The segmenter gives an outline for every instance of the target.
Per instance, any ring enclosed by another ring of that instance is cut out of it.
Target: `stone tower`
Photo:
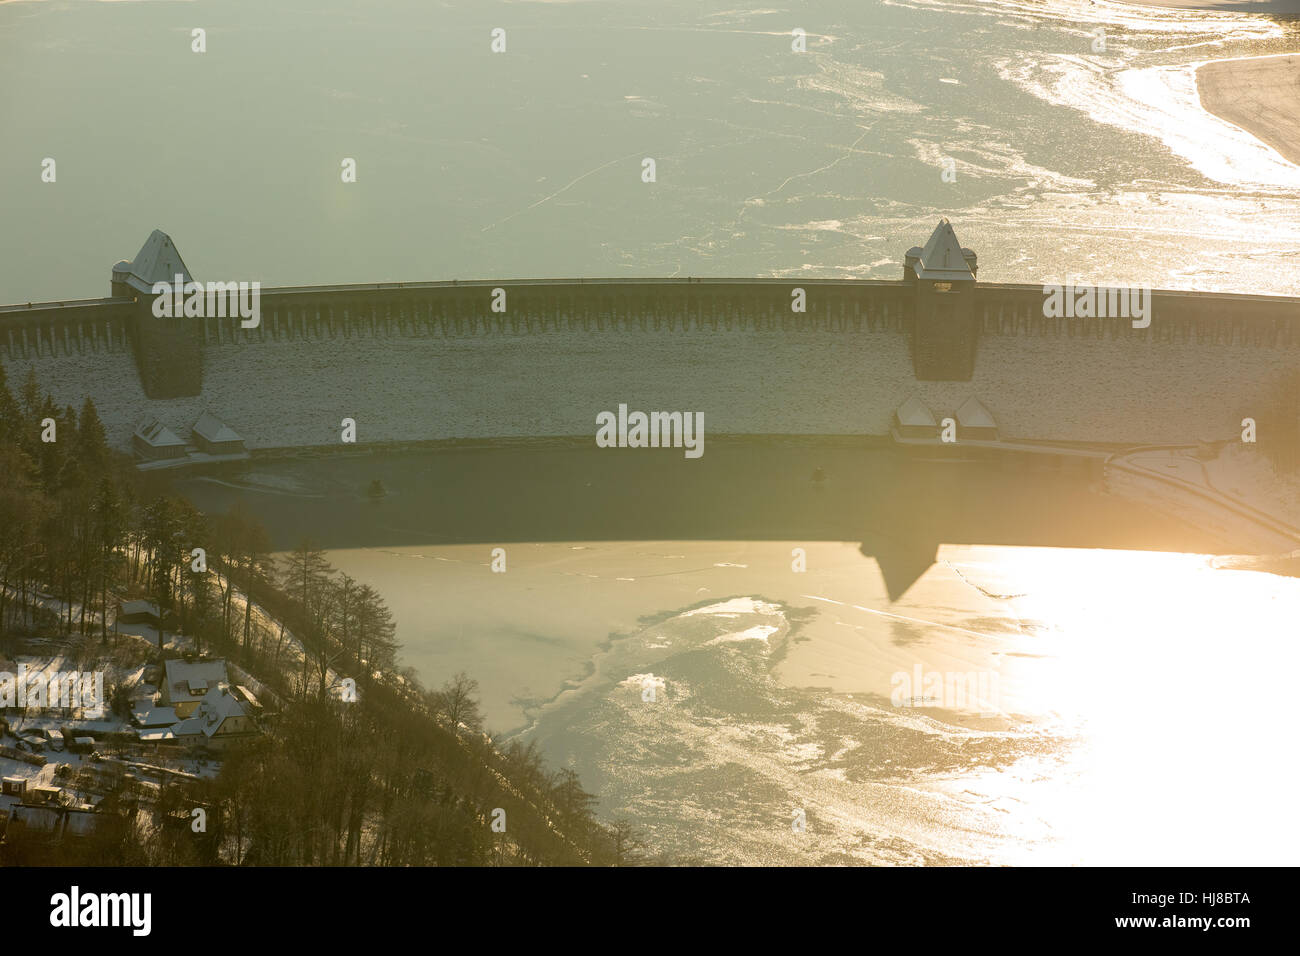
[[[943,218],[923,248],[914,247],[905,254],[904,279],[913,284],[915,291],[912,337],[912,357],[915,376],[920,380],[937,381],[968,381],[973,373],[976,350],[977,328],[974,304],[977,264],[976,253],[961,247],[949,221]]]
[[[178,275],[187,283],[193,280],[170,237],[155,229],[132,261],[122,260],[113,267],[111,285],[113,297],[134,298],[135,303],[130,322],[137,368],[145,394],[152,399],[170,398],[199,395],[202,383],[202,352],[200,318],[158,318],[153,312],[155,282],[175,283]]]

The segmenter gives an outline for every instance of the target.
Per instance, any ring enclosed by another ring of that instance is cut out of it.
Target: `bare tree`
[[[643,853],[647,845],[628,819],[621,818],[613,822],[610,831],[614,853],[613,866],[620,866],[636,865],[643,859]]]
[[[478,682],[461,670],[440,689],[432,694],[431,704],[436,712],[446,716],[452,726],[458,733],[461,726],[475,732],[481,731],[483,721],[476,696],[479,690]]]

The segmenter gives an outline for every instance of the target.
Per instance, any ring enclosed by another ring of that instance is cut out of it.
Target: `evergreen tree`
[[[21,408],[8,387],[4,364],[0,361],[0,446],[6,446],[17,443],[23,418]]]
[[[78,456],[83,473],[90,476],[96,476],[108,468],[111,456],[107,441],[106,432],[93,401],[88,395],[83,404],[78,424]]]
[[[324,587],[332,569],[322,549],[310,539],[303,539],[284,559],[284,568],[282,574],[282,587],[298,601],[305,613],[309,613],[309,609]]]
[[[395,639],[396,627],[391,612],[377,591],[369,585],[364,585],[357,591],[355,622],[356,648],[355,655],[364,680],[369,681],[375,672],[389,673],[393,670],[398,645]]]

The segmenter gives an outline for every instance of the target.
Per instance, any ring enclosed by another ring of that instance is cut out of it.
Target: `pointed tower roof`
[[[114,281],[127,283],[139,291],[151,293],[154,282],[173,282],[177,274],[182,275],[185,282],[193,280],[171,238],[160,230],[154,230],[131,262],[123,260],[113,267]]]
[[[919,261],[916,271],[918,278],[930,280],[945,280],[970,281],[975,278],[962,248],[948,219],[943,217],[919,255]]]

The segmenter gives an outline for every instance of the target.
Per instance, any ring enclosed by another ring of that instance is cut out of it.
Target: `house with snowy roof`
[[[221,455],[240,454],[246,451],[243,438],[225,423],[215,416],[209,411],[205,410],[193,426],[191,433],[196,447],[202,452],[213,455]]]
[[[164,706],[172,708],[180,720],[189,717],[198,707],[201,700],[216,686],[229,682],[226,661],[222,659],[195,659],[173,658],[165,661],[160,703]]]
[[[132,439],[133,448],[140,458],[150,461],[185,457],[186,452],[186,442],[155,417],[151,417],[140,422],[135,428]]]
[[[144,624],[156,629],[170,623],[174,616],[172,612],[161,609],[157,603],[140,599],[133,600],[122,600],[118,602],[116,620],[118,624],[125,624],[129,625]]]
[[[939,425],[929,407],[916,396],[911,396],[895,411],[892,426],[892,431],[895,438],[926,439],[936,439],[939,434]]]
[[[959,438],[965,440],[997,441],[999,436],[996,420],[986,407],[972,395],[957,410],[955,416]]]
[[[174,724],[170,729],[171,735],[179,744],[220,750],[228,744],[251,737],[258,732],[253,717],[254,705],[242,692],[242,688],[222,682],[212,687],[204,696],[190,716]]]
[[[179,721],[174,708],[160,704],[160,693],[151,687],[143,686],[132,696],[131,705],[132,722],[136,727],[147,730],[169,727]]]

